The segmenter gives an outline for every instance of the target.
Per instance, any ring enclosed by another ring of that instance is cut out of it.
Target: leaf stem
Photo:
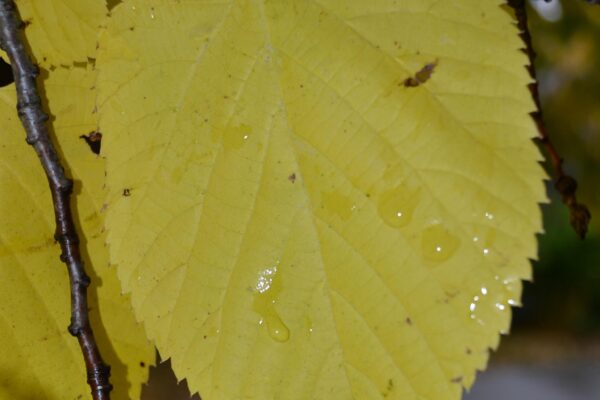
[[[577,181],[563,171],[563,159],[559,154],[546,131],[543,119],[542,111],[534,62],[536,57],[529,30],[525,0],[508,0],[508,4],[515,10],[518,26],[521,32],[521,36],[526,46],[524,50],[528,55],[531,63],[528,67],[529,72],[534,81],[529,87],[533,97],[537,110],[531,114],[537,125],[539,133],[539,140],[544,146],[554,170],[554,183],[555,189],[560,193],[563,203],[570,209],[570,223],[577,234],[581,239],[585,239],[591,217],[589,210],[585,205],[578,202],[576,198]]]
[[[26,132],[26,140],[35,150],[46,174],[53,200],[56,224],[55,238],[60,244],[62,252],[60,258],[67,266],[70,281],[71,295],[71,322],[68,328],[69,332],[78,339],[87,369],[87,379],[94,400],[109,400],[112,387],[109,382],[110,367],[103,362],[89,322],[87,300],[87,288],[91,282],[85,272],[79,249],[79,241],[70,207],[70,197],[73,186],[73,181],[67,178],[56,150],[51,140],[46,124],[48,116],[43,110],[36,82],[39,70],[32,62],[28,54],[20,31],[23,25],[13,0],[0,0],[0,45],[6,52],[10,60],[16,85],[17,97],[17,110]]]

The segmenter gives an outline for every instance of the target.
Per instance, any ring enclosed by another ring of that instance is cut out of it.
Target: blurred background
[[[480,374],[472,390],[464,396],[465,400],[583,400],[600,399],[600,5],[591,5],[581,0],[528,0],[529,23],[537,58],[535,63],[540,86],[540,94],[547,131],[565,162],[565,171],[579,182],[578,200],[590,208],[593,218],[587,239],[581,242],[570,226],[568,212],[550,183],[547,190],[552,203],[543,206],[545,233],[539,237],[540,243],[539,260],[534,262],[534,283],[525,283],[522,308],[515,310],[511,335],[503,337],[498,351],[492,353],[488,370]],[[151,370],[150,385],[144,388],[143,400],[190,399],[185,382],[178,385],[167,362]]]

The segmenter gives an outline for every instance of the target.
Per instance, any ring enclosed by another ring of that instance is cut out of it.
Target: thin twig
[[[540,141],[546,149],[550,161],[554,170],[554,176],[555,188],[560,193],[563,203],[570,209],[570,222],[575,231],[581,239],[585,239],[591,217],[589,210],[585,205],[578,202],[576,198],[577,183],[575,179],[564,172],[563,165],[563,160],[560,156],[549,137],[545,128],[542,115],[542,111],[534,63],[536,55],[532,43],[531,36],[529,32],[525,0],[508,0],[509,5],[514,8],[517,19],[518,25],[521,32],[521,36],[526,46],[525,50],[530,59],[529,72],[534,81],[530,86],[531,92],[536,105],[537,111],[533,112],[532,115],[538,127]]]
[[[48,117],[42,108],[42,104],[36,82],[39,71],[33,64],[28,54],[20,31],[23,24],[12,0],[0,0],[0,45],[8,54],[15,79],[17,94],[17,110],[26,132],[26,140],[35,150],[47,176],[53,200],[56,224],[55,238],[60,244],[62,252],[60,258],[67,266],[70,280],[71,294],[71,322],[68,328],[69,332],[78,339],[86,365],[88,382],[91,388],[93,400],[109,400],[112,387],[109,382],[110,369],[102,360],[88,319],[87,291],[90,281],[84,270],[79,248],[79,242],[70,207],[70,195],[72,191],[72,181],[66,177],[56,150],[51,141],[46,124]]]

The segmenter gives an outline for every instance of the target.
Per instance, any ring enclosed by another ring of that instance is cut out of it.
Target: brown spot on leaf
[[[463,378],[462,376],[458,376],[456,377],[451,379],[450,382],[459,384],[460,383],[462,382]]]
[[[293,173],[288,176],[288,180],[292,183],[295,183],[296,179],[296,175],[297,174]]]
[[[129,197],[131,194],[131,190],[128,188],[124,188],[126,189],[123,189],[122,195],[125,197]]]
[[[405,321],[407,325],[412,325],[412,323],[413,323],[411,318],[409,317],[407,317]]]
[[[405,79],[403,83],[405,87],[416,87],[421,85],[428,81],[433,73],[435,69],[438,64],[438,60],[436,60],[427,64],[412,77]]]
[[[100,132],[96,131],[92,131],[86,135],[81,135],[80,138],[84,140],[88,145],[93,153],[97,155],[100,153],[101,147],[102,134]]]

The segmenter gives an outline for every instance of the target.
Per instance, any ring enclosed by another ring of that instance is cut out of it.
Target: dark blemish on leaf
[[[97,155],[100,154],[102,134],[97,131],[93,131],[86,135],[81,135],[80,138],[84,140],[88,145],[93,153]]]
[[[407,325],[411,326],[412,324],[412,319],[409,317],[407,317],[405,321]]]
[[[204,334],[203,339],[207,339],[207,335],[205,335]]]
[[[135,29],[134,25],[133,27],[132,25],[129,29],[130,31],[134,31]]]
[[[456,377],[451,379],[450,382],[459,384],[460,383],[462,382],[463,378],[462,376],[458,376]]]
[[[139,363],[140,367],[145,367],[146,366],[145,362],[142,361]]]
[[[366,193],[365,195],[368,199],[369,197],[370,199],[371,195],[370,193]]]
[[[122,0],[107,0],[107,4],[106,4],[109,11],[113,9],[116,6],[121,3],[122,3]]]
[[[128,188],[124,188],[126,189],[123,189],[122,195],[125,197],[129,197],[131,194],[131,190]]]
[[[394,383],[392,379],[390,378],[388,381],[387,389],[388,391],[392,391],[394,387]]]
[[[296,179],[296,175],[297,174],[293,173],[288,176],[288,180],[292,183],[295,183]]]
[[[435,69],[438,64],[437,60],[427,64],[412,77],[405,79],[403,85],[406,87],[416,87],[421,85],[428,81],[433,73]]]
[[[12,72],[12,68],[4,59],[0,57],[0,87],[4,87],[9,85],[13,83],[14,81],[14,77]]]
[[[466,350],[466,354],[468,355],[472,354],[472,350],[471,349],[467,347]]]
[[[27,19],[23,20],[21,25],[20,26],[21,29],[25,29],[27,27],[32,24],[32,20],[30,19]]]

